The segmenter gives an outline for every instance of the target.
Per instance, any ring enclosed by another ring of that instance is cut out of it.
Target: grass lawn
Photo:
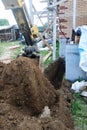
[[[52,59],[52,54],[44,63],[44,65],[45,67],[49,65],[49,62],[50,64],[53,60]],[[57,41],[56,46],[56,56],[58,59],[59,55],[59,43]],[[50,51],[41,51],[40,53],[43,57],[47,55],[49,52]]]
[[[15,49],[11,51],[11,58],[14,59],[16,58],[19,53],[20,55],[20,53],[23,47],[24,49],[25,45],[22,44],[21,41],[16,41],[14,42],[1,42],[0,45],[0,56],[4,55],[3,54],[3,52],[7,51],[9,48],[9,47],[17,45],[20,45],[20,47]],[[52,61],[52,55],[49,59],[48,57],[48,61],[47,59],[44,63],[45,68],[49,63],[53,62]],[[41,51],[40,53],[43,57],[47,55],[46,54],[50,53],[48,52],[50,51]],[[56,57],[60,56],[59,55],[58,48],[59,50],[59,44],[57,41],[57,45],[55,46],[57,46],[56,53]]]
[[[0,57],[4,55],[2,54],[6,52],[6,51],[10,51],[10,47],[17,46],[18,45],[20,47],[12,50],[11,51],[11,57],[12,59],[16,58],[16,57],[21,51],[24,46],[25,45],[22,45],[21,41],[16,41],[14,42],[1,42],[0,45]]]
[[[73,101],[71,110],[72,112],[75,123],[75,128],[76,126],[77,130],[87,130],[87,98],[82,97],[80,94],[74,94],[74,96],[75,100]]]

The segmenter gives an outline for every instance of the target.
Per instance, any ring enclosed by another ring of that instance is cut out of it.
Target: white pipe
[[[53,25],[53,60],[56,60],[56,6],[53,11],[54,18]],[[54,4],[56,1],[58,0],[54,0]]]
[[[76,0],[73,0],[73,29],[77,28],[76,27]]]
[[[32,24],[34,23],[33,10],[33,6],[32,8],[33,3],[32,5],[32,0],[29,0],[29,16]]]
[[[48,25],[49,27],[49,10],[47,14]],[[48,0],[47,5],[48,7],[49,5],[49,0]]]

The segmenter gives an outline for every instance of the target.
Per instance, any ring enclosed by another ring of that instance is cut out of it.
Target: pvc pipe
[[[73,29],[77,28],[76,27],[76,0],[73,0]]]
[[[53,60],[56,60],[56,6],[53,11],[54,18],[53,25]],[[57,0],[54,0],[54,2],[55,4]]]

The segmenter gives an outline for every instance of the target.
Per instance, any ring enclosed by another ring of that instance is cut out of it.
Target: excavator
[[[30,20],[29,17],[26,6],[24,0],[2,0],[3,3],[5,7],[5,9],[11,9],[18,25],[21,33],[22,33],[25,39],[27,45],[31,45],[31,47],[34,43],[33,37],[34,38],[33,36],[36,35],[37,37],[38,33],[38,27],[36,31],[36,27],[34,31],[34,26],[32,31],[33,33],[32,35],[31,31],[32,25]]]
[[[27,57],[34,58],[39,56],[39,52],[35,44],[36,43],[35,39],[37,38],[39,33],[38,29],[36,25],[32,25],[32,24],[29,17],[26,5],[24,1],[25,0],[2,0],[3,3],[5,7],[6,10],[11,9],[17,23],[20,31],[24,37],[25,41],[27,46],[23,49],[23,53],[20,55]]]
[[[23,35],[25,39],[25,41],[27,45],[24,49],[24,53],[23,56],[29,56],[27,57],[32,58],[39,57],[40,60],[39,53],[38,55],[38,50],[36,49],[34,45],[35,41],[34,38],[38,37],[39,36],[42,40],[47,47],[49,48],[51,52],[53,51],[50,46],[44,39],[41,35],[39,35],[38,28],[35,26],[33,26],[29,18],[29,17],[26,6],[24,0],[2,0],[3,3],[6,9],[11,9],[13,13],[20,30],[20,31]],[[58,59],[47,67],[44,71],[45,78],[46,76],[50,82],[51,80],[51,82],[55,87],[56,88],[58,87],[56,86],[61,86],[61,84],[65,71],[65,64],[64,59],[60,58]]]
[[[48,46],[48,48],[52,51],[51,47],[50,46],[45,40],[43,37],[43,36],[40,35],[38,29],[36,25],[32,25],[32,23],[29,17],[26,5],[24,0],[2,0],[3,3],[5,7],[5,9],[11,9],[18,25],[20,31],[24,37],[25,39],[25,41],[27,45],[27,47],[25,47],[24,51],[23,56],[26,56],[33,57],[38,53],[37,47],[35,45],[36,41],[37,43],[36,39],[38,36],[41,40],[42,38],[43,43],[47,46]],[[34,51],[34,55],[32,56],[32,54]]]

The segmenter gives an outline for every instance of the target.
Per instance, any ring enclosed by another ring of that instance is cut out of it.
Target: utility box
[[[59,41],[59,56],[65,58],[66,46],[67,39],[65,38],[60,38]]]
[[[82,80],[87,80],[87,78],[86,73],[82,70],[81,69],[79,66],[80,57],[79,52],[78,44],[67,44],[66,47],[66,56],[65,60],[66,64],[65,62],[66,66],[65,69],[66,67],[65,71],[66,70],[65,74],[65,78],[68,80],[72,81],[73,82],[79,79]]]

